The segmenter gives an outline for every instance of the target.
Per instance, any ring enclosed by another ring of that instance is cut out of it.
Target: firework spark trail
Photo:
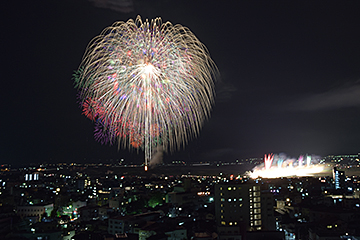
[[[270,169],[271,166],[274,158],[274,156],[275,155],[271,154],[266,155],[266,153],[264,159],[265,169]]]
[[[307,166],[310,166],[311,162],[311,156],[307,156],[306,160],[307,162],[306,161]]]
[[[126,22],[117,22],[105,29],[89,43],[75,79],[75,86],[80,90],[84,108],[83,113],[95,122],[98,117],[101,121],[101,131],[97,131],[97,134],[104,133],[112,142],[114,138],[118,139],[119,147],[132,149],[141,146],[145,152],[145,167],[150,159],[152,150],[159,146],[163,149],[173,151],[185,145],[191,139],[197,136],[205,120],[209,117],[214,98],[214,80],[217,74],[217,69],[206,48],[189,29],[180,25],[173,25],[169,22],[163,23],[160,17],[143,23],[139,15],[134,22],[131,18]]]
[[[301,155],[300,154],[298,161],[299,166],[302,166],[303,164],[303,158],[305,158]]]

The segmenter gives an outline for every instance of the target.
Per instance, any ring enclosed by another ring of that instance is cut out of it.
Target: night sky
[[[102,145],[93,139],[94,124],[82,114],[76,99],[77,90],[73,88],[72,73],[78,68],[88,42],[106,27],[119,20],[124,21],[141,14],[142,19],[160,17],[165,21],[186,26],[205,44],[218,67],[221,77],[216,84],[216,102],[211,116],[205,123],[199,137],[191,141],[183,150],[164,155],[165,163],[173,160],[198,161],[230,161],[250,157],[261,157],[267,153],[284,153],[293,157],[303,154],[313,154],[321,156],[332,154],[357,154],[360,149],[360,1],[265,1],[161,0],[133,0],[133,9],[114,9],[97,7],[94,0],[46,0],[40,1],[7,1],[1,8],[1,103],[0,163],[22,164],[33,162],[98,162],[124,158],[126,162],[142,163],[144,154],[122,150],[118,150],[117,146]]]

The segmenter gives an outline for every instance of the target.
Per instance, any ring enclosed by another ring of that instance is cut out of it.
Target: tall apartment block
[[[346,178],[345,171],[338,170],[335,166],[333,169],[333,173],[334,185],[335,189],[344,189],[345,187],[345,180]]]
[[[274,205],[273,200],[273,195],[269,192],[261,191],[260,185],[255,183],[243,183],[220,183],[215,186],[215,213],[219,237],[223,240],[227,239],[238,240],[244,239],[247,231],[275,231]]]

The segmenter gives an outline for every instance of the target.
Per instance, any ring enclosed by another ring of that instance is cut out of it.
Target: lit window
[[[223,225],[226,225],[226,222],[225,221],[221,221],[222,226]]]
[[[229,192],[231,189],[231,187],[228,187]]]
[[[257,226],[260,225],[261,225],[261,220],[258,220],[253,223]]]
[[[254,203],[254,207],[256,208],[260,208],[261,206],[261,204],[259,203]]]
[[[231,202],[231,199],[228,199],[228,202]]]

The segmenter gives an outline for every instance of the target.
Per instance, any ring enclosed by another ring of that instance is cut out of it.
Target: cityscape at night
[[[264,165],[267,155],[263,158],[242,159],[232,162],[206,162],[190,163],[178,161],[160,165],[145,172],[142,165],[135,165],[122,159],[101,163],[80,164],[82,163],[32,164],[26,167],[14,168],[8,164],[1,165],[0,191],[1,217],[0,222],[2,238],[11,239],[156,239],[264,239],[264,236],[271,239],[310,239],[319,238],[356,239],[359,234],[358,222],[360,206],[360,155],[330,155],[319,160],[318,164],[330,169],[314,176],[262,177],[253,178],[246,173]]]
[[[242,1],[196,0],[75,0],[41,1],[11,1],[1,8],[2,32],[2,70],[3,88],[0,97],[2,104],[0,159],[0,240],[118,240],[122,239],[157,240],[340,240],[360,240],[360,66],[360,1],[290,1],[246,0]]]

